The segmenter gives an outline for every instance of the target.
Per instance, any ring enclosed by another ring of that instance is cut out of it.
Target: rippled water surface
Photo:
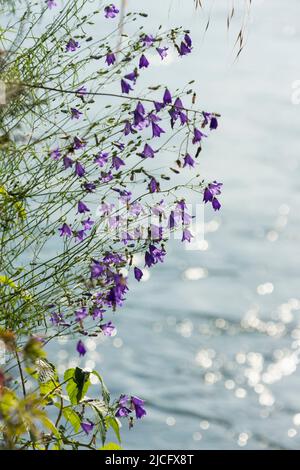
[[[205,242],[200,243],[198,251],[186,251],[180,243],[171,243],[165,263],[151,270],[151,275],[143,284],[132,283],[125,308],[116,314],[117,336],[103,341],[87,340],[89,352],[81,362],[82,366],[100,368],[113,394],[132,392],[146,399],[149,416],[132,430],[123,432],[125,448],[170,449],[300,448],[300,377],[299,373],[300,329],[299,249],[300,219],[299,211],[300,193],[299,173],[300,151],[299,140],[300,106],[291,104],[292,85],[300,76],[299,58],[300,32],[299,19],[300,5],[298,0],[276,0],[254,1],[246,46],[238,61],[234,60],[234,32],[242,20],[237,16],[231,35],[226,32],[227,1],[214,2],[209,31],[203,34],[209,12],[194,14],[192,0],[154,1],[146,8],[150,13],[148,33],[161,22],[164,26],[182,24],[191,30],[195,45],[194,53],[183,61],[174,60],[163,66],[153,65],[159,81],[175,87],[195,77],[199,108],[221,112],[220,129],[205,142],[201,166],[203,177],[224,181],[223,209],[217,216],[208,209],[205,213]],[[62,366],[67,365],[73,350],[60,343],[55,353]],[[128,1],[129,8],[143,7],[150,2]]]

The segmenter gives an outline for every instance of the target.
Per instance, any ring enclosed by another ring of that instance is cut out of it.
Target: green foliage
[[[104,451],[113,450],[122,450],[122,446],[121,448],[118,444],[111,442],[108,443],[99,449],[100,450],[106,450]]]
[[[85,396],[88,389],[90,385],[90,372],[84,372],[81,368],[76,367],[75,369],[69,369],[64,373],[64,379],[67,383],[66,389],[70,400],[72,405],[78,405]]]

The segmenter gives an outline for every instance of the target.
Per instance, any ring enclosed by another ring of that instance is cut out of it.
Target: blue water
[[[236,62],[233,47],[242,18],[238,15],[228,35],[226,28],[227,1],[203,2],[215,7],[195,14],[191,0],[143,2],[132,0],[127,3],[130,9],[139,8],[150,12],[149,31],[161,22],[164,26],[181,24],[191,30],[195,45],[193,54],[182,61],[175,61],[156,68],[160,81],[174,87],[195,78],[198,92],[198,106],[202,109],[217,111],[222,114],[220,127],[205,144],[201,159],[202,176],[224,182],[223,210],[215,216],[208,208],[205,212],[206,240],[197,251],[185,251],[180,243],[171,242],[165,264],[155,267],[146,283],[132,283],[125,308],[113,319],[119,331],[116,337],[100,341],[88,340],[89,352],[81,362],[82,366],[99,368],[114,396],[124,392],[133,393],[146,399],[148,416],[131,431],[123,429],[123,446],[129,449],[219,449],[300,448],[299,356],[300,352],[300,285],[298,276],[300,225],[299,140],[300,106],[292,103],[292,85],[300,76],[299,51],[299,0],[267,0],[254,2],[247,25],[248,36],[244,51]],[[72,365],[72,349],[61,343],[54,353],[62,368]],[[210,15],[211,25],[205,35],[203,30]]]

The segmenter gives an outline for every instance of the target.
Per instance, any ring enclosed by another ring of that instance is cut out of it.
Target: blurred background
[[[236,61],[235,39],[244,19],[244,0],[235,1],[237,10],[231,28],[227,31],[226,20],[232,1],[203,1],[204,10],[194,9],[193,0],[183,0],[142,2],[137,0],[127,0],[127,9],[150,12],[147,33],[152,34],[160,23],[165,27],[182,25],[191,31],[194,44],[194,52],[183,61],[172,55],[166,62],[153,61],[150,75],[157,74],[157,81],[168,85],[172,90],[195,78],[199,109],[222,113],[219,129],[205,141],[201,155],[201,174],[208,180],[216,179],[224,183],[221,212],[215,214],[209,207],[205,211],[205,240],[200,243],[196,251],[185,250],[181,242],[170,243],[165,263],[145,273],[143,285],[132,281],[125,307],[116,314],[117,336],[96,341],[93,337],[87,340],[88,353],[80,362],[83,367],[100,369],[114,397],[123,392],[133,393],[146,399],[148,416],[132,430],[123,429],[123,446],[128,449],[298,449],[300,445],[299,355],[300,351],[300,297],[298,269],[300,232],[299,128],[300,120],[300,106],[296,103],[300,77],[299,50],[299,0],[254,0],[249,18],[245,20],[245,47]],[[69,348],[62,340],[54,355],[63,368],[73,366],[73,346]],[[205,34],[208,18],[210,25]]]

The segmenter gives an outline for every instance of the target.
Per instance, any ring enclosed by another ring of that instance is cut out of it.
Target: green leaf
[[[20,295],[20,297],[27,301],[30,301],[32,298],[29,292],[28,292],[24,290],[19,286],[11,279],[7,276],[5,275],[1,275],[0,278],[0,284],[2,284],[10,287],[11,288]]]
[[[53,395],[53,394],[57,394],[59,393],[59,389],[57,388],[59,384],[58,382],[50,381],[49,381],[45,383],[40,383],[40,392],[41,396],[47,396],[48,399],[52,399]]]
[[[75,405],[79,404],[82,399],[85,395],[90,385],[90,379],[89,381],[90,373],[86,372],[81,369],[77,367],[75,368],[69,369],[65,372],[64,376],[64,380],[69,382],[67,382],[66,389],[71,402],[71,404]]]
[[[92,400],[85,403],[92,408],[96,413],[99,418],[99,420],[97,424],[97,429],[101,437],[102,443],[104,445],[106,438],[107,430],[107,426],[105,418],[105,414],[106,415],[108,410],[104,401],[96,400]]]
[[[95,370],[90,373],[94,375],[99,379],[101,385],[102,391],[102,396],[104,401],[106,405],[108,405],[110,401],[110,394],[103,380],[101,375],[96,371]]]
[[[80,428],[81,420],[79,416],[76,411],[69,407],[67,407],[63,409],[63,415],[66,420],[67,421],[71,424],[75,432],[78,432]]]
[[[109,416],[107,416],[105,420],[108,429],[110,426],[113,430],[117,438],[119,443],[121,443],[120,428],[119,422],[118,421],[115,417]]]
[[[111,442],[109,443],[108,443],[99,449],[100,450],[122,450],[122,447],[115,443]]]
[[[59,449],[61,448],[62,444],[61,434],[60,433],[51,420],[46,416],[42,416],[40,419],[40,420],[44,426],[50,430],[57,439],[57,445]]]

